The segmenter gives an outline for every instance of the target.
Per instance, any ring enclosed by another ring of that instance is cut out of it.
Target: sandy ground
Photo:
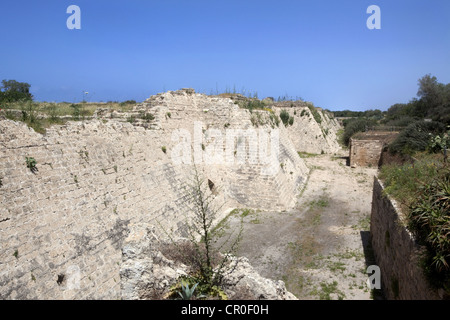
[[[226,230],[224,237],[240,226],[241,217],[243,217],[243,236],[236,255],[247,257],[252,265],[265,277],[284,281],[288,290],[300,299],[356,299],[361,300],[372,299],[373,295],[366,282],[368,278],[366,271],[368,265],[372,264],[370,249],[367,245],[372,197],[373,176],[377,173],[377,168],[350,168],[347,164],[348,151],[343,150],[335,155],[318,155],[304,159],[311,170],[306,187],[299,195],[297,205],[293,210],[281,212],[268,212],[261,210],[241,210],[230,215],[225,222]]]

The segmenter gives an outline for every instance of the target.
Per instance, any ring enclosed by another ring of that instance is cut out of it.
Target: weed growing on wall
[[[194,172],[192,180],[185,188],[188,209],[192,216],[186,219],[186,229],[189,241],[188,243],[180,244],[176,243],[169,234],[165,233],[172,239],[172,244],[179,248],[178,254],[183,256],[183,258],[191,267],[192,272],[187,276],[181,277],[179,282],[171,290],[174,296],[178,296],[178,292],[182,289],[182,285],[189,285],[192,289],[195,285],[197,294],[206,297],[214,297],[222,299],[227,299],[226,295],[221,288],[224,283],[224,276],[235,268],[237,263],[230,267],[230,259],[232,254],[236,251],[242,236],[243,226],[242,222],[236,238],[231,241],[230,238],[218,247],[214,245],[218,240],[223,231],[224,226],[217,226],[214,228],[213,222],[215,221],[221,208],[213,205],[215,196],[194,165]],[[221,253],[225,247],[229,248],[225,252]]]
[[[428,249],[423,259],[422,266],[431,283],[450,292],[450,173],[450,167],[442,161],[441,156],[437,154],[432,155],[418,154],[418,159],[414,164],[408,163],[401,165],[391,165],[383,166],[379,176],[385,184],[385,191],[401,204],[402,209],[405,213],[407,218],[406,223],[409,229],[416,237],[419,243]]]

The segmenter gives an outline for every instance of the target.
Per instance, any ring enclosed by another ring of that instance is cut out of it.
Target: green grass
[[[305,152],[297,151],[299,152],[297,152],[300,157],[303,158],[310,158],[319,156],[319,154],[317,154]]]
[[[395,164],[382,166],[378,177],[383,181],[385,188],[385,193],[391,196],[400,203],[405,212],[408,211],[408,207],[414,202],[422,185],[431,182],[437,175],[439,170],[443,168],[442,156],[435,154],[431,154],[421,153],[416,156],[418,161],[413,164],[407,163],[400,165]]]
[[[315,120],[318,124],[321,124],[322,120],[322,119],[319,113],[316,108],[313,105],[309,104],[307,105],[311,112]]]
[[[422,258],[421,265],[431,284],[437,288],[443,288],[450,294],[450,168],[448,163],[444,163],[442,155],[421,153],[416,155],[417,161],[411,164],[383,166],[379,175],[385,185],[385,193],[390,195],[401,204],[401,209],[406,217],[405,223],[408,228],[415,236],[419,244],[426,248],[426,253]],[[386,243],[390,244],[390,235],[386,232]]]
[[[324,208],[329,206],[329,200],[327,196],[322,195],[319,199],[315,200],[309,202],[309,207],[312,208]]]
[[[338,289],[338,285],[337,281],[334,281],[330,283],[324,282],[322,282],[318,285],[320,285],[320,291],[316,288],[310,293],[318,296],[320,300],[331,300],[332,298],[331,294],[335,294],[337,295],[339,300],[341,300],[345,298],[345,294],[340,290]]]
[[[48,128],[54,125],[63,125],[69,120],[76,121],[83,120],[88,117],[92,117],[97,108],[108,108],[112,110],[122,111],[131,111],[135,104],[135,101],[99,103],[91,103],[85,102],[76,104],[65,102],[56,103],[50,102],[41,102],[27,101],[25,102],[15,102],[2,104],[0,109],[4,109],[6,118],[16,121],[22,121],[39,133],[44,134]]]

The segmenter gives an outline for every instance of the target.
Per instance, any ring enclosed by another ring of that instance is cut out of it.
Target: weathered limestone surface
[[[381,182],[375,177],[370,227],[371,240],[376,262],[380,268],[381,276],[381,287],[387,299],[412,300],[430,300],[442,299],[437,290],[431,288],[428,283],[419,265],[419,261],[420,253],[425,249],[418,245],[413,236],[404,225],[401,220],[404,219],[400,211],[395,202],[383,194],[383,187]]]
[[[312,114],[310,109],[305,105],[298,105],[298,103],[286,103],[286,106],[275,107],[278,116],[283,109],[289,112],[290,116],[294,118],[293,124],[287,127],[291,141],[294,145],[296,150],[309,153],[319,154],[323,153],[332,154],[336,152],[340,149],[337,136],[337,132],[341,127],[339,123],[328,113],[317,107],[317,112],[321,119],[320,123],[317,122]]]
[[[161,242],[156,235],[153,226],[144,224],[130,226],[130,233],[124,242],[123,253],[123,260],[120,269],[122,296],[126,300],[151,299],[160,298],[168,294],[170,287],[178,282],[178,276],[187,275],[189,271],[187,266],[168,259],[159,251]],[[232,269],[224,271],[225,276],[224,280],[226,284],[224,290],[228,297],[233,298],[238,291],[246,292],[246,299],[271,300],[296,300],[295,296],[287,291],[283,281],[275,281],[261,277],[253,268],[246,258],[231,258]]]
[[[298,157],[296,147],[290,139],[289,129],[279,128],[279,158],[271,158],[268,163],[249,163],[248,159],[257,151],[247,148],[253,136],[246,138],[245,130],[253,128],[248,111],[241,109],[229,99],[207,97],[188,90],[157,94],[136,107],[135,115],[154,114],[155,120],[128,123],[126,114],[97,114],[97,119],[81,122],[70,122],[65,125],[51,127],[44,136],[36,133],[24,124],[7,120],[0,120],[0,271],[0,299],[117,299],[121,297],[119,267],[123,242],[128,233],[130,224],[143,223],[159,224],[175,233],[180,233],[189,214],[186,208],[183,187],[192,177],[192,165],[183,163],[185,156],[179,149],[180,139],[174,139],[173,132],[181,129],[189,133],[189,142],[194,150],[200,150],[201,157],[197,164],[204,177],[214,183],[217,203],[224,203],[221,219],[229,210],[238,207],[262,208],[270,210],[287,209],[295,204],[296,197],[303,186],[309,171],[302,159]],[[221,145],[220,134],[226,135],[226,129],[238,130],[235,144],[244,143],[243,164],[236,161],[240,154],[231,153],[233,161],[229,163],[207,162],[205,156],[215,150],[226,149],[225,141]],[[33,173],[26,167],[25,157],[36,158],[38,171]],[[275,130],[267,125],[259,128],[269,134]],[[271,175],[261,173],[268,169],[275,169]],[[193,134],[197,124],[200,134]]]
[[[366,167],[376,167],[380,165],[382,152],[389,143],[393,141],[399,132],[370,131],[368,132],[364,132],[358,133],[350,139],[350,143],[349,158],[351,167],[355,167],[359,166]]]

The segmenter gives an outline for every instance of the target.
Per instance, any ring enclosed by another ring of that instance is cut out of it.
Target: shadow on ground
[[[376,265],[376,262],[374,253],[371,242],[371,236],[370,231],[360,231],[360,235],[363,248],[363,251],[365,259],[366,268],[372,265]],[[373,289],[373,299],[376,300],[384,300],[385,298],[382,289]]]

